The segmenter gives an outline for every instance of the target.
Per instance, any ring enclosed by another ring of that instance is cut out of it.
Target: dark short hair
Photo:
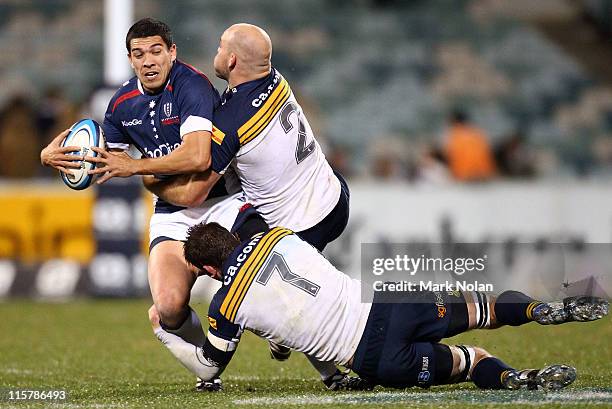
[[[186,260],[193,265],[199,268],[208,265],[218,268],[221,268],[223,264],[231,254],[236,247],[240,244],[239,240],[226,229],[217,223],[212,222],[207,224],[201,223],[189,228],[187,239],[184,244],[184,255]]]
[[[172,32],[169,26],[164,22],[151,18],[144,18],[139,20],[130,27],[126,36],[126,47],[129,54],[131,51],[131,40],[137,38],[151,37],[154,36],[159,35],[167,46],[169,49],[174,42]]]

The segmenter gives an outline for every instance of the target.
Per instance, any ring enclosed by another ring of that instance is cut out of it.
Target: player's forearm
[[[190,175],[177,176],[162,180],[158,179],[153,176],[145,175],[147,176],[143,176],[143,186],[152,193],[169,203],[179,206],[193,207],[186,200],[186,195],[187,185],[190,178]]]
[[[140,175],[155,174],[162,174],[166,175],[196,173],[206,171],[210,166],[212,161],[211,156],[210,132],[202,131],[195,131],[185,135],[181,145],[167,155],[156,158],[144,158],[138,161],[135,165],[135,173]]]
[[[211,170],[200,174],[184,175],[165,180],[158,180],[151,177],[143,177],[143,185],[150,191],[165,201],[178,206],[193,207],[199,206],[207,197],[212,187],[216,181],[211,174]]]
[[[169,175],[184,174],[204,172],[210,167],[211,163],[210,151],[202,152],[190,152],[186,149],[180,147],[168,155],[157,158],[145,158],[135,161],[135,165],[134,174],[142,175],[159,174]]]

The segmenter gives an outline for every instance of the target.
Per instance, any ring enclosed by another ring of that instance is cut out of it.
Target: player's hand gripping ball
[[[67,146],[76,146],[81,149],[73,155],[97,157],[99,155],[90,148],[95,147],[105,149],[105,142],[103,132],[101,126],[95,121],[91,119],[82,119],[74,124],[70,129],[69,133],[61,144],[62,147]],[[79,169],[72,169],[72,174],[61,172],[62,181],[69,187],[76,190],[82,190],[90,186],[94,181],[97,175],[89,175],[88,171],[95,168],[95,164],[84,161],[80,161],[81,165]]]

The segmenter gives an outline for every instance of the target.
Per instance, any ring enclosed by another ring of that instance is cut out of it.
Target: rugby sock
[[[475,358],[475,351],[473,347],[462,345],[455,345],[455,347],[459,349],[461,353],[460,356],[460,360],[458,369],[459,371],[458,375],[452,377],[452,383],[460,382],[464,382],[471,379],[470,376],[474,366]]]
[[[320,374],[322,381],[334,375],[338,370],[334,362],[326,362],[320,361],[313,357],[305,354],[308,359],[313,366]]]
[[[528,296],[518,291],[506,291],[498,296],[494,308],[497,321],[500,324],[515,326],[521,325],[533,321],[533,310],[538,306],[542,304],[542,302],[535,300]]]
[[[163,330],[167,332],[178,336],[187,342],[191,344],[199,347],[203,346],[206,338],[199,318],[195,311],[188,307],[188,314],[185,320],[180,327],[174,329],[166,327],[163,323],[160,322]]]
[[[474,301],[475,306],[476,320],[476,328],[489,328],[491,323],[491,315],[489,302],[489,298],[486,293],[480,292],[472,292],[472,296]]]
[[[502,376],[506,371],[515,370],[496,357],[489,357],[480,360],[472,370],[471,379],[476,386],[483,389],[503,389]]]
[[[210,379],[216,376],[220,373],[220,368],[212,362],[205,358],[201,346],[194,347],[194,345],[186,341],[182,338],[166,331],[160,327],[153,329],[156,336],[170,351],[179,361],[187,369],[197,376],[203,379]]]

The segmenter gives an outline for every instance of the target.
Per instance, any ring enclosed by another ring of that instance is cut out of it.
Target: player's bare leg
[[[148,274],[149,283],[154,303],[164,328],[177,329],[186,319],[190,311],[188,305],[190,297],[190,292],[198,274],[191,270],[184,258],[182,241],[163,241],[152,249],[149,257]]]
[[[199,361],[193,359],[192,353],[196,348],[184,348],[188,345],[182,345],[181,340],[196,347],[203,347],[206,338],[200,321],[197,315],[189,306],[190,293],[198,274],[184,259],[182,241],[163,241],[155,246],[150,253],[149,262],[149,282],[154,303],[149,312],[149,317],[156,337],[167,346],[171,353],[185,366],[197,375]],[[213,384],[214,388],[211,389],[198,378],[196,385],[196,390],[217,390],[222,386]],[[180,338],[172,338],[176,335]]]

